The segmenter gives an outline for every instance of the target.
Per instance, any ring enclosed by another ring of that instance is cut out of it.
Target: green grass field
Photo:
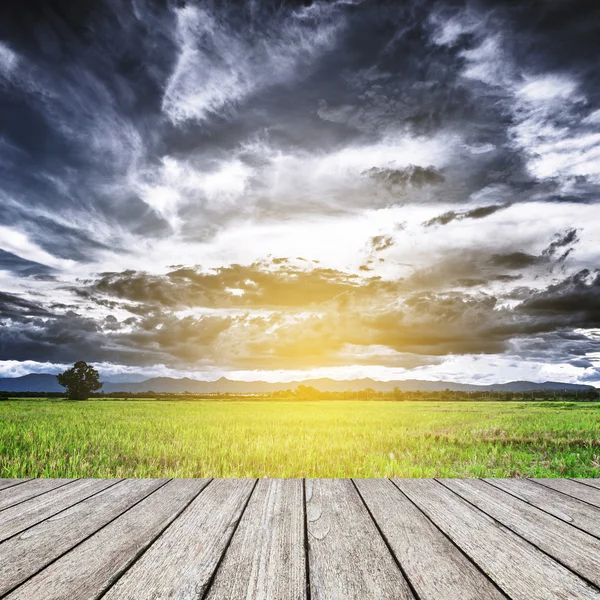
[[[9,400],[0,402],[0,476],[5,477],[431,477],[479,476],[600,477],[600,403],[437,402],[331,401],[132,401],[94,400],[79,402],[59,400]]]

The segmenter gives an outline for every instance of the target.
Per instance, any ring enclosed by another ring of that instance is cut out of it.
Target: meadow
[[[451,402],[329,401],[102,400],[76,401],[40,399],[1,400],[0,405],[0,476],[5,477],[476,477],[600,477],[600,402]]]

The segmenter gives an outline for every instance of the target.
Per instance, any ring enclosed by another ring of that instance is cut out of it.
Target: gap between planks
[[[223,491],[214,493],[213,510],[223,509],[229,491],[238,488],[233,515],[223,511],[220,541],[215,547],[203,583],[193,591],[204,600],[220,600],[221,598],[331,598],[337,584],[350,599],[379,590],[385,590],[381,598],[413,598],[418,600],[461,598],[542,598],[543,596],[509,592],[498,575],[433,516],[423,496],[409,489],[411,480],[296,480],[298,484],[277,484],[277,480],[215,480]],[[484,485],[484,496],[505,497],[503,503],[534,517],[548,530],[555,526],[596,540],[594,533],[585,531],[585,515],[600,514],[600,507],[589,501],[600,502],[600,486],[583,481],[561,480],[563,488],[577,490],[588,499],[578,498],[545,482],[519,480],[516,484],[505,483],[505,480],[466,480],[478,489]],[[200,488],[163,526],[156,525],[149,538],[118,564],[121,566],[87,598],[128,598],[137,589],[138,596],[152,592],[148,586],[141,595],[136,587],[140,572],[161,586],[163,575],[151,555],[212,485],[212,481]],[[59,596],[44,595],[45,574],[62,564],[78,564],[80,553],[105,539],[161,489],[164,491],[171,479],[156,488],[1,594],[12,598],[80,598],[72,594]],[[538,547],[530,534],[514,530],[515,524],[504,519],[498,523],[511,536],[534,548],[534,562],[563,568],[572,575],[563,590],[564,598],[600,598],[596,575],[591,581],[578,562],[570,564],[559,554],[565,549]],[[293,581],[294,595],[259,595],[269,588],[265,571],[261,572],[261,557],[277,561],[278,547],[293,547],[296,572],[302,574]],[[54,486],[6,509],[15,513],[19,506],[44,505],[44,501],[64,494],[74,480]],[[498,522],[488,507],[462,495],[443,481],[428,481],[452,494],[472,510]],[[270,538],[276,535],[268,533],[275,520],[296,533],[292,543],[288,538],[282,542]],[[366,570],[359,549],[369,548],[381,579],[373,580]],[[45,520],[66,512],[98,495],[109,492],[121,482],[80,499]],[[568,511],[561,511],[557,499],[563,497],[578,521],[570,523]],[[346,538],[350,529],[358,521],[359,541]],[[27,483],[23,480],[1,487],[0,493]],[[344,552],[350,566],[336,560],[336,551]],[[418,521],[418,527],[411,530],[405,511]],[[253,584],[257,596],[243,594],[243,588]],[[423,578],[419,569],[429,561],[427,577]],[[247,546],[258,535],[260,549]],[[412,545],[395,533],[400,528]],[[46,521],[32,523],[27,529],[34,529]],[[235,566],[252,563],[250,571]],[[540,580],[542,593],[549,588]]]

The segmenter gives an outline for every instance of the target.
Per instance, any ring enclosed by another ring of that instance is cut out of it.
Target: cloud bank
[[[100,364],[109,376],[161,373],[260,375],[285,381],[301,373],[338,376],[423,377],[486,381],[520,378],[600,382],[598,203],[600,187],[600,84],[595,63],[599,10],[586,3],[433,2],[380,3],[371,0],[303,3],[247,2],[233,8],[226,3],[133,1],[79,5],[64,1],[42,11],[15,5],[6,8],[0,36],[0,373],[39,372],[83,359]]]

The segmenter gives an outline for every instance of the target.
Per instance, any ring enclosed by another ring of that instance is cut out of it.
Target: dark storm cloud
[[[380,252],[385,250],[393,246],[395,242],[392,236],[386,235],[378,235],[370,238],[370,244],[372,248],[375,252]]]
[[[530,358],[534,358],[535,337],[542,336],[541,348],[544,357],[563,362],[570,356],[580,356],[600,350],[600,341],[577,330],[600,328],[600,272],[584,270],[544,290],[534,293],[527,299],[512,309],[498,307],[498,298],[491,296],[473,296],[462,293],[448,294],[421,293],[409,297],[404,303],[404,311],[390,311],[378,317],[364,319],[376,333],[378,343],[415,352],[430,354],[492,353],[506,351],[514,339],[521,339],[522,348],[527,345]]]
[[[460,212],[453,211],[449,211],[438,216],[423,223],[423,227],[430,227],[436,225],[445,225],[455,220],[472,219],[482,219],[508,207],[508,205],[492,205],[488,206],[484,206]]]
[[[573,251],[575,246],[579,240],[577,230],[572,229],[562,233],[557,233],[549,244],[542,251],[540,255],[536,256],[525,252],[519,251],[503,254],[493,254],[489,259],[489,264],[498,267],[504,268],[510,270],[521,270],[538,265],[550,264],[551,267],[565,262],[566,260]]]
[[[507,207],[505,206],[498,206],[494,205],[492,206],[486,206],[480,207],[466,211],[462,216],[463,218],[472,219],[481,219],[493,214],[498,211]]]
[[[52,269],[39,263],[22,258],[15,254],[0,249],[0,270],[4,270],[11,271],[22,277],[51,278]]]
[[[464,60],[460,53],[477,47],[483,34],[467,30],[456,47],[432,43],[440,4],[424,2],[390,5],[371,2],[280,6],[267,2],[247,4],[244,8],[209,4],[99,3],[83,8],[59,1],[31,13],[15,5],[4,8],[3,38],[16,66],[6,66],[4,103],[5,141],[16,150],[9,155],[13,162],[4,179],[5,192],[17,198],[27,189],[29,208],[43,208],[52,199],[54,209],[75,212],[151,236],[165,233],[155,220],[169,217],[150,208],[140,198],[140,184],[165,154],[186,159],[200,169],[213,168],[249,137],[266,131],[268,145],[285,152],[314,151],[317,138],[319,151],[377,140],[402,126],[419,135],[449,130],[462,131],[474,153],[460,157],[464,165],[446,177],[428,165],[397,169],[376,166],[366,172],[383,186],[442,184],[438,198],[460,201],[472,191],[495,182],[528,181],[520,154],[508,151],[507,112],[497,98],[487,98],[477,85],[468,86],[462,76]],[[587,19],[572,15],[562,22],[564,9],[554,3],[540,11],[526,2],[514,9],[503,3],[476,3],[477,19],[514,30],[512,50],[519,64],[546,69],[557,69],[563,54],[546,42],[554,36],[557,23],[569,24],[562,33],[580,50],[592,30]],[[181,209],[209,234],[222,218],[232,218],[234,212],[214,213],[200,193],[194,206]],[[46,249],[60,237],[47,221],[36,237]],[[89,254],[88,235],[73,241],[72,254]],[[447,15],[459,18],[462,5],[458,3],[444,7]],[[548,27],[530,28],[523,24],[533,14]],[[251,166],[265,157],[246,155],[240,158]],[[588,56],[578,53],[578,61],[591,66]],[[29,217],[12,215],[13,220],[26,223]],[[124,177],[130,180],[124,190],[120,183]],[[286,210],[284,204],[264,209]],[[585,83],[593,76],[584,69]],[[484,18],[494,8],[494,17]]]
[[[118,321],[112,314],[103,319],[91,318],[71,310],[50,312],[17,300],[0,296],[0,360],[30,360],[42,362],[73,362],[84,356],[90,361],[134,365],[170,364],[176,366],[183,364],[193,364],[203,360],[218,362],[220,357],[214,345],[220,333],[231,325],[232,320],[226,317],[178,318],[168,314],[158,314],[146,311],[143,316]]]
[[[423,227],[430,227],[436,225],[445,225],[459,218],[459,214],[454,211],[448,211],[423,223]]]
[[[173,298],[155,287],[141,286],[139,274],[133,287],[120,280],[115,288],[103,286],[103,290],[142,304],[141,310],[130,310],[131,317],[117,319],[112,315],[98,319],[55,304],[52,310],[9,294],[0,295],[0,361],[9,359],[70,362],[83,355],[94,361],[116,361],[122,364],[217,365],[233,368],[258,368],[266,361],[278,368],[319,364],[344,364],[346,347],[386,347],[397,352],[426,357],[471,353],[496,354],[518,347],[530,357],[559,362],[598,351],[599,341],[583,334],[580,330],[600,327],[600,273],[586,270],[535,293],[513,308],[503,306],[500,298],[485,293],[453,292],[409,292],[398,282],[383,282],[374,277],[352,284],[340,273],[318,272],[299,281],[299,285],[310,287],[298,315],[292,319],[286,309],[293,301],[285,299],[288,274],[277,274],[267,287],[272,297],[254,296],[238,306],[270,306],[274,311],[264,316],[253,316],[249,313],[177,317],[172,311]],[[222,306],[226,285],[239,282],[251,272],[234,265],[230,271],[207,276],[184,268],[172,273],[176,279],[197,279],[192,295],[202,288],[206,296],[217,295]],[[319,314],[307,314],[305,309],[319,301]],[[257,279],[270,277],[255,266],[251,274]],[[403,301],[398,305],[398,290],[403,290]],[[125,303],[119,309],[129,310]]]
[[[600,271],[592,271],[585,269],[571,276],[539,293],[533,295],[522,303],[521,309],[536,319],[543,318],[557,326],[567,326],[575,328],[595,328],[600,327]]]
[[[89,290],[79,290],[86,295],[100,295],[152,305],[174,308],[201,306],[225,308],[229,307],[280,308],[284,307],[306,309],[331,300],[343,294],[382,292],[393,287],[377,278],[359,281],[357,275],[327,268],[302,269],[277,259],[271,262],[262,262],[249,265],[232,265],[205,272],[198,268],[182,267],[163,276],[131,271],[104,274]]]
[[[112,183],[122,177],[152,150],[160,120],[156,110],[161,92],[161,80],[166,77],[175,49],[174,43],[161,33],[168,21],[167,12],[158,21],[150,5],[143,8],[143,19],[136,15],[133,4],[113,5],[107,3],[84,7],[69,2],[39,3],[37,11],[29,4],[18,7],[14,2],[4,6],[0,36],[15,55],[16,68],[5,76],[0,108],[4,139],[17,151],[9,154],[10,164],[1,169],[3,194],[11,201],[1,206],[3,222],[28,232],[32,239],[50,252],[77,260],[86,259],[104,245],[100,235],[107,221],[128,229],[138,222],[143,204],[138,200],[138,214],[128,214]]]
[[[380,183],[390,190],[396,187],[414,186],[419,188],[428,185],[432,185],[441,183],[445,180],[442,174],[432,167],[421,167],[412,165],[405,169],[389,169],[373,168],[364,173],[369,175],[372,179]]]
[[[77,259],[91,256],[102,243],[92,224],[99,223],[101,232],[116,229],[148,236],[163,236],[173,226],[172,217],[146,198],[149,188],[164,186],[159,174],[164,156],[171,156],[198,171],[217,171],[248,139],[267,130],[270,144],[288,151],[314,149],[312,141],[318,133],[321,147],[348,139],[348,135],[324,131],[310,111],[315,100],[301,91],[328,87],[322,81],[331,62],[315,63],[335,45],[354,9],[351,2],[284,7],[266,2],[237,7],[222,5],[128,2],[116,5],[106,2],[80,9],[65,1],[39,7],[39,12],[7,6],[2,21],[3,95],[0,113],[4,126],[3,190],[14,201],[5,207],[4,222],[24,228],[44,249],[60,252],[56,245],[65,239],[58,230],[70,216],[79,220],[81,232],[63,249]],[[204,191],[185,189],[191,204],[174,208],[190,226],[189,235],[211,235],[223,220],[232,219],[240,207],[212,209]],[[246,153],[239,159],[251,168],[264,161],[264,157]],[[59,219],[47,217],[49,205]],[[314,78],[310,86],[302,85],[306,79]]]
[[[600,351],[600,340],[596,337],[569,330],[561,330],[553,333],[543,333],[530,337],[525,336],[511,340],[510,344],[512,353],[517,356],[527,356],[529,360],[539,361],[546,364],[567,364],[573,367],[585,369],[580,381],[598,381],[598,369],[594,367],[593,361],[586,358],[587,354],[593,356]]]
[[[542,253],[543,256],[549,259],[556,259],[557,262],[564,262],[573,250],[573,246],[579,241],[578,233],[577,229],[572,229],[562,234],[557,234],[554,239]]]
[[[98,3],[81,8],[70,2],[55,2],[31,11],[31,5],[9,5],[3,8],[4,92],[0,109],[8,167],[3,172],[3,191],[21,205],[26,191],[28,212],[6,211],[4,221],[24,227],[48,251],[64,238],[56,229],[65,222],[41,216],[50,203],[54,211],[130,231],[152,236],[169,232],[169,216],[143,202],[144,187],[165,154],[184,159],[199,169],[214,169],[251,136],[262,135],[272,151],[301,152],[326,151],[349,145],[375,142],[402,128],[419,135],[451,130],[461,132],[471,150],[459,158],[463,165],[442,176],[434,166],[420,165],[405,168],[371,167],[368,176],[385,187],[436,185],[436,198],[461,202],[473,191],[496,182],[533,182],[523,168],[523,157],[509,149],[508,118],[504,104],[463,79],[464,51],[476,48],[484,33],[467,30],[456,46],[432,43],[440,4],[426,2],[379,5],[375,2],[277,6],[268,2],[247,4],[244,8],[210,4]],[[591,59],[593,45],[591,20],[575,10],[563,21],[564,8],[556,2],[541,9],[525,2],[512,10],[508,4],[475,3],[477,19],[514,30],[511,49],[520,65],[556,70],[564,63],[564,54],[548,43],[561,28],[561,39],[573,44],[583,79],[582,91],[595,92]],[[200,192],[195,203],[180,208],[192,230],[210,235],[223,219],[232,219],[237,211],[214,211]],[[77,259],[93,253],[103,241],[82,226],[62,251]],[[255,180],[256,204],[268,213],[286,211],[285,202],[264,204],[260,199],[261,181]],[[251,168],[266,158],[247,153],[239,158]],[[459,19],[462,3],[445,6],[443,13]],[[529,15],[544,27],[528,28]],[[301,211],[299,202],[290,207]]]
[[[181,267],[165,275],[154,275],[142,272],[130,271],[104,274],[90,286],[73,290],[76,294],[99,303],[114,302],[115,298],[122,301],[120,306],[137,312],[136,305],[180,309],[185,307],[311,310],[327,305],[333,301],[340,303],[350,299],[376,304],[380,302],[393,304],[398,299],[415,290],[442,289],[449,286],[465,287],[484,286],[492,281],[512,280],[520,276],[504,274],[505,265],[489,265],[486,257],[478,254],[470,256],[462,252],[437,263],[436,268],[415,271],[411,276],[388,281],[377,275],[360,277],[353,273],[317,267],[302,268],[281,259],[259,262],[248,265],[232,265],[207,271],[197,267]],[[381,235],[369,239],[370,248],[376,253],[393,247],[394,241],[391,236]],[[359,270],[366,273],[372,270],[367,264]]]
[[[44,307],[36,303],[12,294],[0,292],[0,317],[17,321],[22,320],[28,317],[45,316],[50,314]]]
[[[514,252],[503,254],[495,254],[491,256],[489,260],[492,265],[511,270],[519,270],[534,265],[539,258],[535,256],[524,252]]]

